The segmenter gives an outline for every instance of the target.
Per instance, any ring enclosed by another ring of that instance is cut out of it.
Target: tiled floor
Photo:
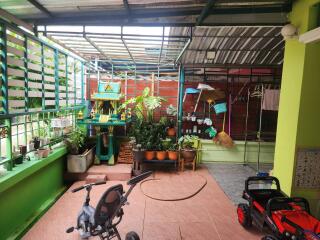
[[[190,184],[192,178],[201,175],[207,179],[207,183],[203,190],[195,196],[189,199],[180,201],[161,201],[153,200],[144,196],[138,184],[129,197],[130,205],[124,207],[125,214],[123,220],[119,225],[120,232],[123,238],[126,232],[134,230],[140,235],[141,239],[148,240],[258,240],[261,238],[261,233],[255,230],[249,232],[245,230],[238,224],[234,205],[228,198],[210,175],[205,167],[194,172],[188,170],[183,173],[154,173],[155,178],[165,179],[172,178],[174,174],[179,174],[180,180]],[[74,225],[77,214],[82,204],[84,196],[84,191],[74,193],[67,191],[55,204],[30,230],[23,238],[25,240],[64,240],[79,239],[77,232],[66,234],[65,231],[68,227]],[[95,205],[106,188],[119,182],[112,181],[105,185],[96,186],[92,192],[92,204]],[[72,187],[80,186],[83,182],[77,182]]]

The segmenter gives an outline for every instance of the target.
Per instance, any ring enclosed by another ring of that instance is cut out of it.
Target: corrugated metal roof
[[[182,62],[185,64],[203,64],[207,63],[233,65],[238,65],[242,64],[251,65],[276,65],[281,64],[283,60],[284,44],[284,40],[280,34],[281,28],[276,26],[272,27],[265,26],[257,27],[240,26],[238,27],[196,27],[193,32],[192,41],[182,58]],[[173,27],[169,33],[173,35],[186,35],[187,28],[183,28]],[[215,51],[215,58],[212,60],[207,60],[206,55],[207,51]]]
[[[197,18],[205,7],[208,1],[204,0],[129,0],[125,1],[121,0],[66,0],[62,1],[52,0],[37,0],[38,6],[32,4],[27,0],[0,0],[0,7],[8,11],[14,15],[27,21],[34,22],[39,25],[44,24],[77,24],[84,25],[104,23],[113,24],[123,23],[119,25],[142,24],[185,24],[194,25]],[[274,23],[283,23],[286,19],[286,13],[291,9],[291,0],[237,0],[215,0],[213,8],[209,10],[209,15],[214,15],[219,20],[218,23],[224,20],[228,22],[228,18],[223,17],[231,14],[240,14],[251,15],[268,13],[269,15],[263,16],[263,21]],[[210,25],[209,17],[204,23]],[[260,18],[256,16],[255,21],[259,22]],[[213,19],[211,24],[218,24]]]

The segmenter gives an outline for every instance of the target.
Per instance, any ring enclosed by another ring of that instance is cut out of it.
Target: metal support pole
[[[246,112],[245,129],[245,134],[244,139],[245,143],[244,148],[244,165],[247,165],[246,157],[248,156],[246,156],[247,150],[247,144],[248,128],[248,123],[249,107],[250,95],[250,91],[248,88],[247,97],[247,101]]]
[[[262,105],[263,107],[264,91],[264,86],[262,83],[261,92],[261,97],[260,108],[259,125],[259,130],[257,135],[258,139],[258,151],[257,168],[257,172],[261,171],[260,170],[260,159],[261,143],[261,138],[262,122],[262,116],[263,112],[262,112],[263,110]]]
[[[82,61],[81,63],[81,101],[83,105],[84,103],[84,65]],[[90,84],[88,83],[87,83],[88,85]]]
[[[112,66],[111,71],[111,79],[113,82],[114,74],[114,65],[112,64],[111,68]]]
[[[182,126],[183,108],[183,93],[185,80],[185,76],[184,69],[182,65],[180,65],[179,76],[179,94],[178,111],[178,138],[180,138],[182,134]]]

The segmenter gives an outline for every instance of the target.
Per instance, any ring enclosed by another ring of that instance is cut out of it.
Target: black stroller
[[[128,196],[136,185],[138,183],[151,175],[151,170],[131,179],[127,183],[130,187],[126,194],[123,189],[123,185],[119,184],[111,187],[105,192],[98,203],[96,209],[89,205],[90,199],[90,193],[92,186],[97,185],[105,184],[105,181],[88,184],[72,190],[72,192],[76,192],[86,188],[87,192],[85,201],[77,219],[77,227],[71,227],[65,232],[69,233],[74,231],[74,229],[78,230],[81,238],[83,239],[87,239],[92,236],[99,236],[101,240],[121,239],[120,235],[117,229],[117,225],[121,222],[124,212],[122,208],[127,202]],[[126,240],[138,240],[140,239],[137,233],[133,232],[126,233]]]

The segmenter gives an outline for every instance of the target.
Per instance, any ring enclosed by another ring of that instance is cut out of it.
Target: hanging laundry
[[[280,90],[278,89],[265,89],[264,95],[263,97],[263,101],[262,108],[263,110],[278,111],[279,103],[280,94]]]

